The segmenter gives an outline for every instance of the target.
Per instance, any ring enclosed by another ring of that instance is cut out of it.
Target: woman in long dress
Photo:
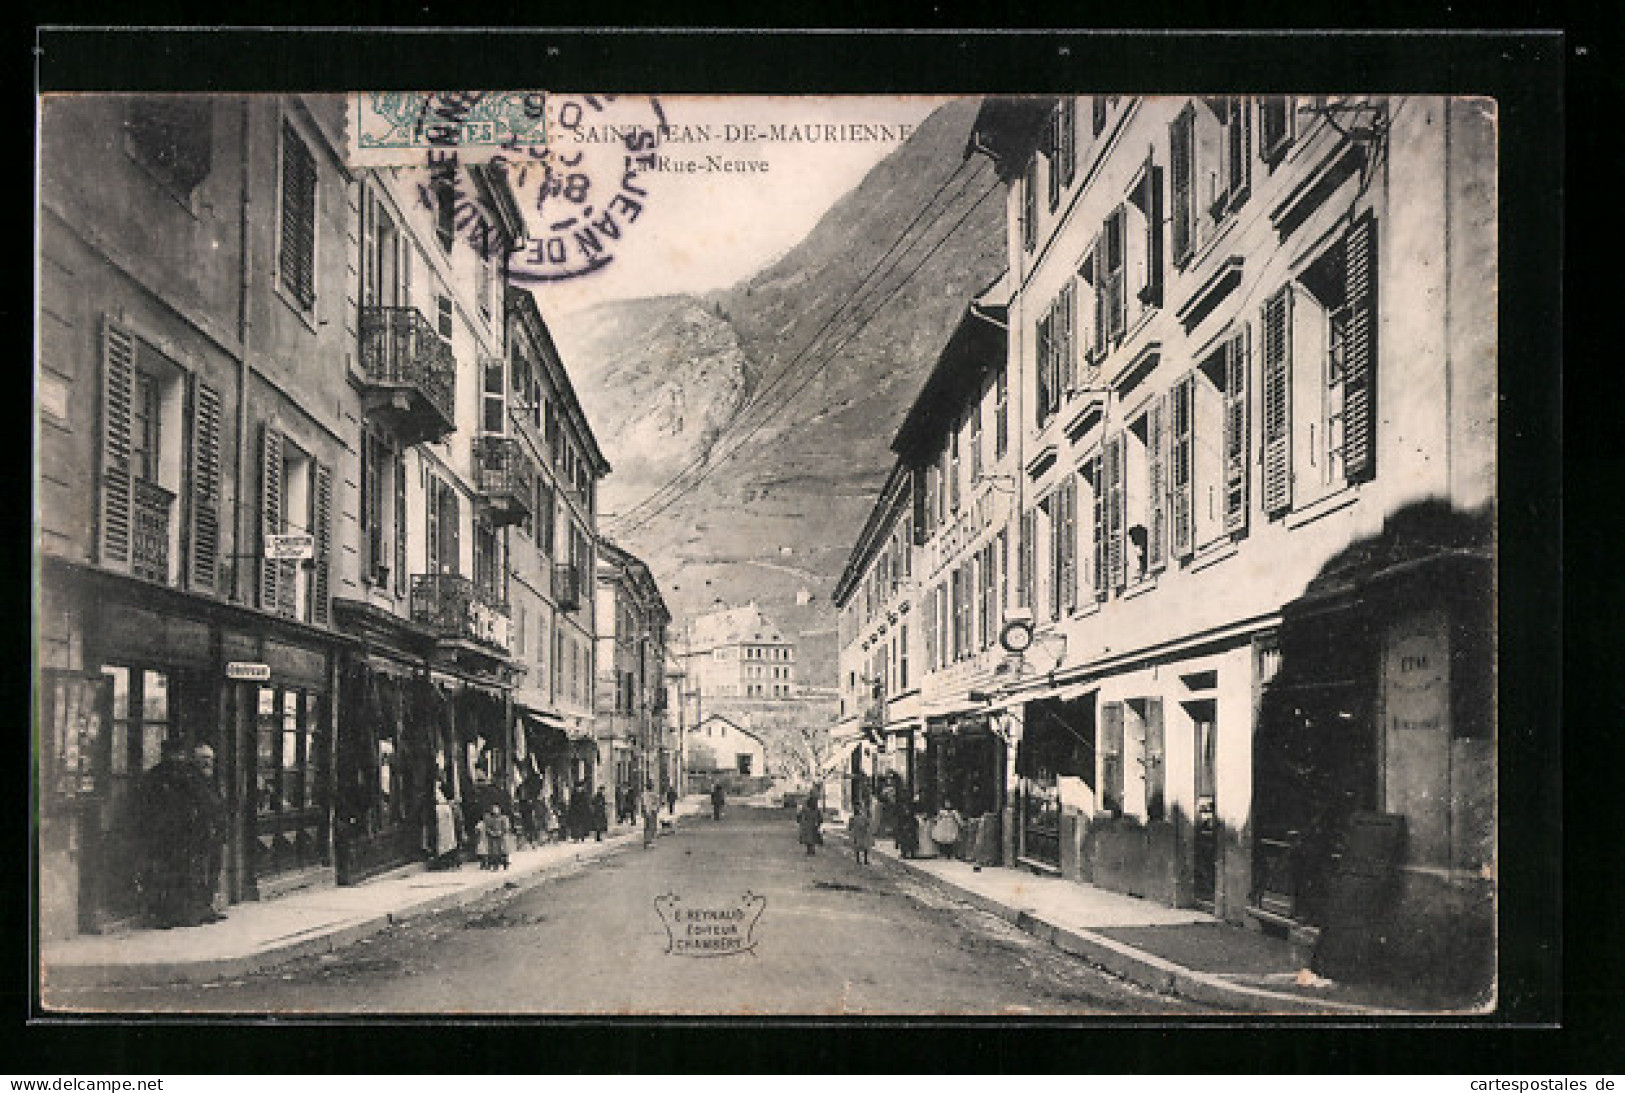
[[[810,794],[797,815],[799,842],[806,847],[806,854],[810,856],[814,855],[816,846],[821,845],[823,841],[821,833],[822,814],[815,794]]]

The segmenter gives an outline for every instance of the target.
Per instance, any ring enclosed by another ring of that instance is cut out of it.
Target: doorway
[[[1219,828],[1216,797],[1216,702],[1202,701],[1188,705],[1193,722],[1194,788],[1195,815],[1193,825],[1193,902],[1201,909],[1211,913],[1215,910],[1219,851]]]

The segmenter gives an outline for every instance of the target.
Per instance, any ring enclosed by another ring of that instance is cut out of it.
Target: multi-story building
[[[1420,97],[1102,98],[989,102],[972,139],[1008,180],[1010,366],[1022,530],[1015,600],[1031,607],[1036,640],[990,700],[1022,743],[1015,849],[1022,860],[1115,888],[1271,927],[1344,928],[1338,912],[1362,871],[1387,877],[1392,898],[1361,913],[1370,922],[1388,909],[1387,946],[1417,969],[1482,975],[1491,951],[1494,862],[1492,519],[1495,473],[1495,121],[1490,103]]]
[[[676,785],[673,766],[679,745],[667,732],[668,701],[664,673],[667,657],[666,633],[672,618],[647,564],[607,539],[600,539],[597,566],[597,614],[596,649],[599,749],[611,756],[608,779],[616,792],[641,791],[649,781],[662,793]]]
[[[342,114],[336,101],[317,97],[62,96],[42,105],[36,451],[41,922],[46,938],[102,929],[138,916],[142,830],[133,813],[136,785],[167,739],[212,746],[229,819],[220,897],[238,901],[330,874],[339,638],[329,604],[357,540],[346,521],[357,392],[333,381],[355,356],[351,218],[354,181],[341,162]]]
[[[510,287],[506,293],[509,335],[506,416],[509,438],[526,453],[535,466],[534,501],[510,531],[511,596],[516,655],[526,668],[515,689],[525,753],[520,763],[525,777],[535,777],[539,793],[564,795],[579,782],[603,781],[611,756],[600,754],[594,727],[595,684],[592,657],[596,612],[590,582],[595,565],[597,482],[609,471],[550,333],[530,293]],[[487,377],[486,412],[495,420],[497,377]]]
[[[720,701],[789,699],[796,694],[795,661],[795,642],[784,637],[776,624],[769,620],[754,601],[741,607],[720,609],[695,618],[689,627],[686,654],[691,678],[707,702]]]

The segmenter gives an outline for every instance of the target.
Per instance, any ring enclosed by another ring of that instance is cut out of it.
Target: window
[[[1036,247],[1038,226],[1037,219],[1037,196],[1040,159],[1036,154],[1029,159],[1021,188],[1021,200],[1020,223],[1024,250],[1031,251]]]
[[[538,497],[536,502],[535,525],[535,540],[539,551],[549,558],[555,555],[556,549],[555,541],[556,507],[553,487],[538,475],[537,486]]]
[[[1092,134],[1097,137],[1102,133],[1106,126],[1108,118],[1108,113],[1111,97],[1105,96],[1091,96],[1091,122]]]
[[[1293,98],[1281,96],[1265,96],[1258,99],[1259,125],[1259,152],[1262,159],[1272,167],[1279,161],[1295,137],[1295,115]]]
[[[1000,613],[998,606],[999,584],[998,553],[999,543],[990,540],[982,549],[980,571],[982,576],[980,622],[980,647],[990,648],[997,639],[997,626]]]
[[[499,435],[506,432],[506,416],[505,412],[506,382],[504,363],[501,358],[489,358],[484,361],[482,403],[482,428],[485,433]]]
[[[189,196],[209,173],[212,153],[212,102],[205,96],[164,95],[134,97],[127,102],[124,121],[130,152],[181,196]]]
[[[455,236],[456,192],[454,163],[436,164],[434,171],[436,176],[432,184],[437,239],[443,252],[450,253]]]
[[[906,622],[899,627],[898,646],[896,657],[898,682],[897,686],[899,690],[906,690],[909,685],[909,647],[908,626]],[[789,670],[784,669],[784,678],[789,679]]]
[[[1100,726],[1101,786],[1100,804],[1103,811],[1120,816],[1123,811],[1124,782],[1123,755],[1124,745],[1123,718],[1123,703],[1112,702],[1102,705]]]
[[[474,582],[477,590],[487,603],[496,605],[507,604],[507,568],[503,563],[502,539],[495,528],[488,520],[481,518],[474,521]]]
[[[1037,416],[1040,427],[1058,410],[1062,395],[1076,386],[1074,335],[1076,288],[1070,279],[1062,288],[1039,321],[1036,340],[1038,384]]]
[[[1076,165],[1075,108],[1073,100],[1063,96],[1052,112],[1046,137],[1046,157],[1049,161],[1048,207],[1052,212],[1057,208],[1062,192],[1072,184]]]
[[[1106,439],[1100,462],[1102,487],[1096,497],[1103,497],[1103,504],[1097,503],[1097,533],[1104,562],[1105,584],[1096,593],[1102,599],[1107,589],[1123,589],[1126,580],[1125,549],[1125,446],[1123,434],[1119,434]]]
[[[1170,156],[1172,201],[1171,222],[1173,261],[1182,266],[1193,254],[1197,243],[1198,225],[1196,214],[1196,160],[1195,109],[1188,103],[1170,126]]]
[[[1128,286],[1135,315],[1144,314],[1162,305],[1162,170],[1148,157],[1137,180],[1131,189],[1124,213],[1127,219],[1125,239]]]
[[[1272,516],[1375,474],[1376,321],[1375,316],[1375,223],[1368,213],[1294,281],[1264,303],[1262,325],[1264,508]]]
[[[407,304],[409,267],[409,257],[399,231],[384,202],[377,193],[368,188],[363,206],[362,225],[363,238],[362,261],[362,282],[363,306],[393,307]]]
[[[1173,256],[1176,265],[1182,265],[1213,236],[1218,225],[1244,202],[1249,192],[1252,149],[1250,99],[1234,96],[1205,99],[1203,109],[1189,103],[1170,126]]]
[[[1091,531],[1091,548],[1083,554],[1077,565],[1079,585],[1090,590],[1095,601],[1104,599],[1105,583],[1101,578],[1103,561],[1102,552],[1104,545],[1102,530],[1103,493],[1099,487],[1100,475],[1100,457],[1098,453],[1084,460],[1074,479],[1074,489],[1078,492],[1073,510],[1073,518],[1076,525],[1080,512],[1088,520]]]
[[[367,583],[382,583],[387,580],[388,566],[385,537],[386,516],[385,501],[387,492],[386,473],[390,453],[379,436],[372,429],[365,429],[361,436],[360,519],[362,580]]]
[[[948,456],[948,463],[945,471],[948,483],[949,497],[948,504],[949,510],[955,513],[959,512],[961,485],[960,450],[960,435],[962,427],[962,421],[955,421],[949,435]]]
[[[458,494],[449,484],[436,477],[431,477],[426,493],[427,505],[427,549],[426,558],[429,574],[456,574],[460,572],[460,523]]]
[[[1056,508],[1052,549],[1056,588],[1052,595],[1053,612],[1058,617],[1077,608],[1077,542],[1076,519],[1077,498],[1076,477],[1068,475],[1055,494]]]
[[[1022,525],[1018,548],[1018,569],[1016,585],[1016,608],[1032,608],[1035,603],[1034,595],[1037,515],[1035,509],[1028,509],[1022,515]]]
[[[983,426],[982,400],[979,393],[971,407],[971,423],[969,445],[971,482],[975,482],[981,478],[983,471],[982,461],[983,439]]]
[[[290,123],[284,122],[282,129],[279,272],[281,286],[290,293],[302,308],[309,310],[315,302],[315,252],[317,177],[314,158],[308,147]]]
[[[1001,362],[997,369],[995,383],[995,460],[1002,459],[1008,450],[1008,369],[1006,363]]]
[[[453,335],[453,309],[451,297],[439,293],[436,297],[437,323],[437,330],[443,338],[450,339]]]
[[[1177,382],[1169,397],[1170,485],[1173,552],[1181,557],[1226,535],[1243,531],[1246,527],[1248,468],[1247,388],[1249,333],[1244,326],[1230,333],[1193,373]]]
[[[261,545],[259,603],[260,609],[324,626],[327,622],[331,543],[332,471],[296,446],[273,425],[267,422],[261,430]],[[308,568],[295,560],[265,557],[265,546],[274,536],[306,532],[313,539],[314,561]]]
[[[479,245],[476,249],[476,264],[478,308],[483,318],[489,320],[492,314],[495,279],[496,248],[490,226],[482,224],[480,228],[480,236]]]

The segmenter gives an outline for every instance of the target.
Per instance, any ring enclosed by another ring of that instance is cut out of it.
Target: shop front
[[[1029,866],[1077,878],[1083,870],[1083,840],[1093,808],[1096,775],[1095,694],[1092,690],[1085,696],[1069,700],[1047,698],[1028,702],[1024,707],[1022,737],[1017,749],[1016,772],[1020,780],[1019,802],[1016,811],[1018,860]]]
[[[233,902],[273,895],[284,882],[310,883],[330,879],[334,686],[339,640],[325,630],[97,570],[54,561],[41,590],[50,600],[50,619],[74,654],[68,662],[40,669],[40,853],[43,933],[54,938],[136,924],[143,918],[146,845],[136,810],[142,778],[158,761],[165,741],[213,748],[215,785],[228,814],[218,901]]]
[[[927,719],[924,754],[917,773],[925,817],[948,807],[958,812],[966,823],[966,835],[961,841],[962,852],[968,854],[974,846],[1000,846],[1003,813],[1007,803],[1006,773],[1007,746],[1003,737],[993,729],[988,713],[974,713]]]

